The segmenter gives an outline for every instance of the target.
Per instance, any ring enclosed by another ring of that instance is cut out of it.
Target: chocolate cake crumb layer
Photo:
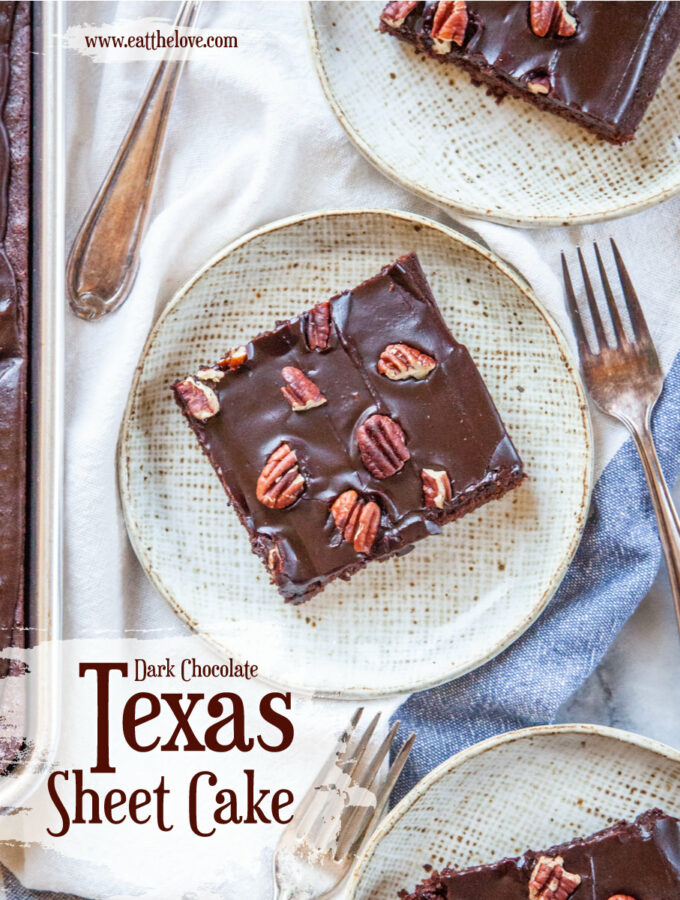
[[[622,143],[632,139],[680,42],[680,2],[564,2],[405,2],[398,0],[387,4],[380,19],[380,29],[406,41],[440,62],[457,64],[471,75],[473,82],[485,84],[496,96],[513,95],[582,125],[607,141]]]
[[[400,893],[401,900],[555,900],[558,896],[563,900],[675,900],[680,896],[680,820],[654,809],[641,814],[631,823],[622,821],[587,838],[578,838],[540,852],[528,851],[521,857],[507,858],[495,863],[457,871],[450,868],[435,872],[410,893],[405,890]]]
[[[467,348],[455,341],[443,319],[415,254],[408,254],[352,290],[344,292],[230,352],[221,362],[173,384],[175,396],[249,534],[253,551],[262,558],[284,599],[297,603],[308,599],[336,577],[347,578],[370,561],[409,551],[417,540],[440,532],[441,526],[506,493],[524,479],[522,464]]]
[[[0,200],[0,520],[3,524],[0,548],[0,649],[23,641],[24,610],[23,606],[26,510],[27,396],[28,334],[30,167],[30,56],[31,52],[30,3],[2,2],[0,6]]]

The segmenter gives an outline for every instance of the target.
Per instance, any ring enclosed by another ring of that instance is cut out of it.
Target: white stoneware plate
[[[307,215],[275,224],[238,240],[209,263],[171,301],[151,333],[138,366],[122,428],[119,452],[119,479],[124,513],[133,545],[150,578],[176,611],[226,655],[256,661],[264,678],[300,691],[360,697],[424,688],[480,666],[518,637],[544,608],[559,583],[577,545],[587,511],[591,478],[591,437],[583,391],[562,336],[525,285],[504,263],[457,233],[430,220],[392,211],[338,211]],[[530,475],[522,487],[419,544],[404,558],[371,565],[347,582],[338,581],[298,608],[283,602],[254,554],[213,470],[172,399],[168,384],[284,319],[376,273],[384,265],[410,249],[417,252],[452,332],[470,348]]]
[[[586,836],[622,818],[630,819],[656,805],[671,815],[680,816],[680,753],[662,744],[622,731],[589,725],[567,725],[532,728],[503,735],[478,744],[448,760],[425,777],[391,812],[368,843],[350,881],[346,900],[396,900],[399,889],[411,890],[427,876],[424,863],[439,869],[448,864],[460,868],[494,862],[504,857],[520,855],[527,849],[541,850],[578,836]]]
[[[312,2],[307,9],[308,31],[320,79],[333,109],[353,142],[384,174],[427,199],[466,214],[512,225],[532,226],[574,224],[626,215],[663,200],[680,191],[680,139],[677,132],[680,115],[680,52],[675,56],[633,142],[620,148],[601,141],[578,126],[511,97],[499,104],[454,66],[416,55],[414,49],[376,29],[383,2]]]

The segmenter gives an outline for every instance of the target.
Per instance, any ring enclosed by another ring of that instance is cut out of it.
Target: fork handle
[[[645,419],[641,426],[627,422],[642,462],[658,524],[661,543],[664,550],[678,624],[680,629],[680,522],[659,462],[652,436],[650,419],[651,409],[646,412]]]
[[[93,320],[114,311],[127,299],[137,274],[140,247],[148,215],[169,112],[185,58],[186,53],[179,59],[164,59],[158,64],[128,132],[100,189],[76,237],[67,263],[66,284],[71,309],[80,318]],[[190,27],[195,21],[200,5],[199,0],[184,0],[175,23],[175,27]]]

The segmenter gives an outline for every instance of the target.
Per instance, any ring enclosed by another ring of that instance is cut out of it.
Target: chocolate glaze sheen
[[[434,873],[410,894],[402,892],[402,900],[500,900],[528,900],[528,886],[531,874],[539,856],[563,856],[566,871],[582,876],[582,882],[571,895],[569,900],[607,900],[616,895],[628,896],[637,900],[677,900],[680,896],[680,821],[656,809],[645,812],[632,823],[621,822],[588,838],[579,838],[541,852],[529,851],[521,857],[505,859],[493,864],[457,871],[449,869]]]
[[[437,3],[420,3],[398,30],[381,24],[381,29],[418,46],[440,61],[458,64],[500,93],[511,93],[579,122],[609,140],[619,142],[631,139],[653,96],[680,41],[680,2],[628,2],[587,0],[567,3],[569,11],[577,20],[577,31],[573,37],[536,36],[529,25],[529,2],[468,2],[469,24],[463,49],[453,44],[450,52],[441,56],[433,52],[430,33]],[[548,76],[551,87],[549,95],[532,94],[527,87],[528,82],[539,76]]]
[[[0,543],[0,648],[22,641],[26,504],[26,440],[28,343],[27,339],[28,291],[30,100],[30,4],[2,2],[0,6],[0,194],[0,520],[2,524],[2,539]]]
[[[334,577],[349,575],[369,558],[341,539],[329,510],[335,498],[350,488],[379,504],[382,514],[380,531],[369,556],[380,558],[409,550],[414,541],[439,532],[442,525],[522,481],[522,465],[468,351],[453,339],[440,314],[416,257],[412,254],[385,268],[379,275],[331,299],[332,341],[325,353],[308,349],[304,315],[286,322],[249,343],[247,361],[238,369],[227,373],[215,387],[221,412],[201,423],[186,415],[251,537],[254,551],[265,559],[275,545],[283,562],[274,579],[287,600],[305,600]],[[375,412],[389,416],[403,427],[411,457],[400,471],[387,479],[375,479],[364,467],[355,436],[360,425]],[[277,511],[261,504],[256,497],[257,480],[270,454],[285,441],[296,452],[299,467],[306,480],[304,492],[294,505]],[[434,357],[438,365],[425,380],[391,381],[376,371],[380,354],[389,343],[407,343]],[[328,402],[305,412],[294,412],[281,394],[283,366],[300,368],[319,388]],[[420,468],[446,469],[453,483],[453,497],[446,509],[425,508]]]

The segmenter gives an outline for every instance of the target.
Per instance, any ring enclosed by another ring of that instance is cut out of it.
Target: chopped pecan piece
[[[331,510],[335,523],[345,540],[352,543],[356,552],[369,554],[377,536],[380,522],[381,514],[378,504],[373,501],[366,501],[353,490],[348,490],[339,495],[332,505]]]
[[[247,348],[243,346],[242,347],[231,349],[223,359],[213,366],[204,366],[199,369],[196,376],[202,381],[209,381],[215,383],[219,383],[224,376],[227,370],[234,370],[240,367],[247,359]]]
[[[305,485],[305,479],[299,470],[296,453],[291,449],[287,443],[283,443],[270,455],[258,479],[256,490],[257,499],[264,505],[273,509],[282,509],[291,505],[300,497]]]
[[[393,475],[401,469],[410,456],[406,443],[405,435],[400,425],[390,418],[384,415],[374,414],[365,421],[357,430],[357,440],[362,460],[366,468],[375,478],[384,479]]]
[[[403,343],[388,345],[381,354],[377,367],[379,373],[392,380],[404,380],[410,378],[420,380],[426,377],[436,366],[436,362],[433,358],[411,346]]]
[[[442,509],[446,503],[450,501],[452,496],[450,478],[445,470],[436,470],[422,468],[421,475],[425,504],[426,507],[434,507]]]
[[[539,37],[556,36],[565,38],[573,36],[577,29],[577,21],[574,16],[569,13],[565,0],[531,0],[530,5],[530,23],[533,33]]]
[[[280,574],[283,568],[283,558],[278,544],[274,544],[269,551],[267,557],[267,567],[270,573],[274,576],[276,576]]]
[[[415,9],[418,4],[418,0],[391,0],[384,8],[380,18],[387,25],[394,28],[400,28],[409,14]]]
[[[217,366],[223,370],[234,370],[239,368],[247,359],[247,348],[244,346],[243,346],[230,350],[224,358],[218,362]]]
[[[206,366],[199,368],[195,376],[202,381],[207,381],[215,383],[219,383],[225,375],[224,371],[218,367],[212,366]]]
[[[545,856],[540,856],[531,874],[529,886],[529,900],[567,900],[581,883],[581,876],[568,872],[563,868],[564,860],[560,856],[553,858]]]
[[[439,0],[435,13],[430,36],[433,42],[433,48],[437,54],[444,54],[450,52],[452,42],[462,48],[464,42],[468,24],[468,18],[467,3],[463,0]]]
[[[184,402],[187,413],[197,420],[202,421],[206,420],[219,412],[220,404],[216,394],[210,386],[191,376],[175,384],[175,390]]]
[[[282,376],[288,385],[280,389],[294,411],[303,411],[323,405],[328,402],[315,383],[305,375],[299,368],[287,366],[282,369]]]
[[[331,314],[330,301],[325,301],[318,304],[307,313],[305,321],[305,333],[308,346],[311,350],[322,351],[326,350],[330,347],[331,327]]]
[[[552,87],[551,81],[548,75],[538,75],[530,78],[527,83],[527,87],[530,92],[536,94],[541,94],[545,95],[549,94]]]

